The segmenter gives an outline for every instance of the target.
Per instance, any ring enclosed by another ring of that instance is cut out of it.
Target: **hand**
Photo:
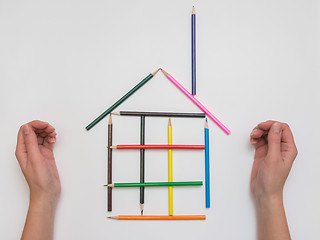
[[[292,133],[289,126],[287,124],[273,121],[267,121],[259,124],[253,130],[250,136],[250,142],[256,149],[251,177],[251,189],[253,193],[258,201],[261,197],[278,198],[282,200],[283,188],[295,158],[297,154],[297,150]]]
[[[37,121],[38,120],[27,123],[21,127],[18,133],[16,152],[16,156],[30,189],[30,198],[32,202],[42,200],[49,201],[54,208],[60,195],[61,187],[58,173],[55,162],[53,151],[53,146],[56,140],[56,135],[55,130],[52,126],[45,122]]]

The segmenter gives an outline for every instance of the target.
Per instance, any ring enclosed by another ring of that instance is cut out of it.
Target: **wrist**
[[[43,193],[38,193],[30,192],[30,209],[35,210],[39,212],[55,212],[59,196],[53,196],[49,194]]]
[[[260,210],[270,211],[274,210],[277,211],[277,209],[282,208],[283,208],[283,195],[281,194],[278,194],[274,195],[262,195],[256,196],[256,205],[259,211]]]

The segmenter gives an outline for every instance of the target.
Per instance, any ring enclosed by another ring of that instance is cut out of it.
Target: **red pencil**
[[[205,149],[205,145],[117,145],[113,146],[110,146],[110,148],[117,149]]]

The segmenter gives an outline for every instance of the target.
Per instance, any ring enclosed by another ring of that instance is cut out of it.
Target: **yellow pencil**
[[[172,164],[172,149],[168,149],[168,182],[172,182],[173,181]],[[169,215],[172,216],[173,214],[173,187],[171,186],[168,187],[169,203]],[[169,118],[168,127],[168,145],[172,145],[172,131],[171,118]]]

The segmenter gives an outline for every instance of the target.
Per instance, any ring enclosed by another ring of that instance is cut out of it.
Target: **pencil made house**
[[[127,111],[111,112],[114,110],[129,97],[151,79],[160,69],[152,73],[151,73],[127,93],[104,112],[85,128],[89,130],[110,113],[114,115],[140,117],[140,145],[118,145],[112,146],[112,125],[111,114],[108,125],[108,185],[104,185],[108,187],[108,211],[112,211],[112,188],[121,187],[140,187],[140,216],[119,216],[114,218],[119,219],[130,219],[143,220],[150,219],[150,216],[143,216],[144,204],[144,197],[145,187],[168,186],[169,208],[169,216],[166,216],[166,219],[178,220],[179,219],[205,219],[205,216],[199,215],[187,216],[185,215],[181,216],[173,215],[173,186],[202,185],[202,181],[173,182],[172,171],[172,153],[173,149],[184,149],[189,151],[194,150],[205,150],[205,172],[206,208],[210,208],[210,192],[209,159],[209,132],[207,122],[205,128],[205,145],[174,145],[172,142],[172,127],[170,118],[174,117],[185,118],[205,118],[206,115],[216,123],[227,135],[231,131],[225,126],[203,105],[176,80],[172,76],[162,69],[161,70],[167,78],[195,104],[204,112],[202,113],[188,113],[166,112],[147,112]],[[138,149],[140,152],[140,183],[112,183],[112,153],[113,149]],[[168,152],[168,182],[145,182],[145,153],[146,149],[163,149]],[[148,117],[169,117],[168,128],[168,145],[145,145],[145,122]],[[153,219],[159,219],[159,216],[153,216]]]

